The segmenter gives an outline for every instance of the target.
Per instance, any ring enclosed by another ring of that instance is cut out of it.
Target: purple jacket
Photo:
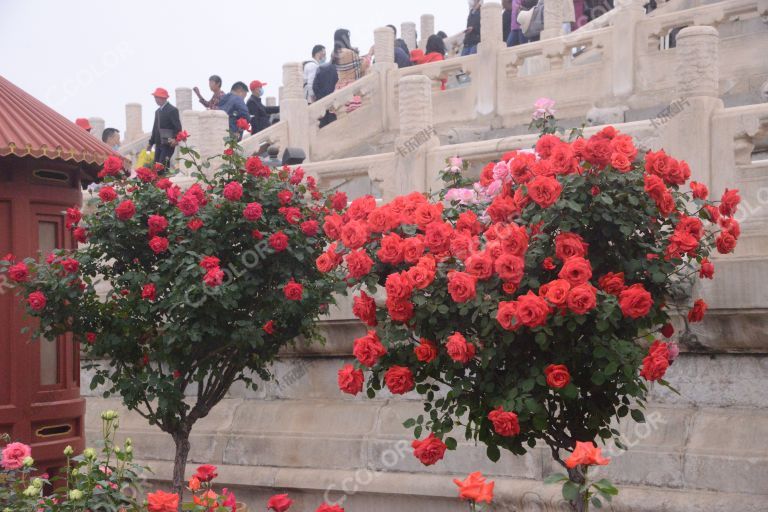
[[[511,17],[511,30],[521,29],[520,25],[517,20],[518,15],[521,9],[521,0],[512,0]]]

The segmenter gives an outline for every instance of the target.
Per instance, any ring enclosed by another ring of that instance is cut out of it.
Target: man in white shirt
[[[320,45],[316,45],[312,50],[312,56],[313,60],[308,61],[304,63],[303,71],[304,77],[304,89],[305,97],[309,103],[315,102],[315,96],[313,90],[313,86],[318,67],[326,61],[326,51],[324,46]]]

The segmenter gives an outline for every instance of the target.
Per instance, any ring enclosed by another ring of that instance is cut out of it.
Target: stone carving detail
[[[283,65],[283,80],[282,99],[303,99],[303,78],[302,67],[300,63],[295,62],[293,63],[287,63]]]
[[[625,106],[618,106],[616,107],[603,108],[597,107],[592,107],[587,113],[586,119],[588,124],[591,126],[595,126],[607,124],[616,124],[624,122],[624,114],[629,108]]]
[[[401,37],[407,44],[409,49],[412,50],[417,47],[417,43],[416,24],[413,22],[403,22],[401,25]]]
[[[142,105],[139,103],[128,103],[126,106],[126,125],[125,142],[127,143],[139,138],[144,134],[142,127]]]
[[[406,76],[400,80],[399,89],[399,100],[400,132],[401,136],[411,136],[423,129],[432,125],[432,100],[431,81],[428,77],[420,75]]]
[[[179,87],[175,89],[176,102],[176,106],[181,113],[187,110],[192,110],[193,101],[192,98],[192,89],[187,87]]]
[[[376,58],[376,64],[390,64],[394,62],[394,33],[390,27],[380,27],[375,30],[374,36],[375,46],[374,50]]]
[[[435,19],[434,15],[430,14],[423,14],[420,19],[421,38],[419,46],[420,48],[425,49],[428,38],[435,33]]]
[[[706,26],[684,28],[677,36],[677,63],[678,93],[680,97],[684,98],[700,96],[711,97],[718,97],[719,91],[719,71],[716,63],[719,62],[719,37],[718,32],[715,28]]]

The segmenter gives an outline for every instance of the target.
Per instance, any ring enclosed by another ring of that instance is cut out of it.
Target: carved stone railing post
[[[423,14],[420,19],[420,23],[421,37],[419,45],[419,48],[426,49],[426,46],[428,38],[435,33],[435,19],[434,15],[430,14]]]
[[[176,105],[180,113],[182,112],[193,109],[192,89],[187,87],[178,87],[175,89]]]
[[[228,132],[229,127],[227,114],[223,111],[217,110],[209,110],[199,111],[187,110],[182,113],[182,126],[188,133],[187,145],[199,152],[202,160],[221,154],[225,150],[224,139]],[[211,175],[218,169],[220,162],[216,159],[211,162],[211,167],[206,170],[206,174]],[[185,174],[188,170],[182,164],[181,169]]]
[[[92,128],[91,134],[98,139],[101,140],[103,132],[105,128],[105,122],[103,118],[97,117],[90,117],[89,122]]]
[[[542,40],[553,38],[562,35],[563,15],[563,7],[565,1],[572,1],[570,0],[547,0],[544,4],[544,27],[539,38]]]
[[[406,43],[409,49],[412,50],[417,47],[417,43],[416,24],[413,22],[403,22],[401,25],[401,37]]]
[[[497,87],[497,59],[498,51],[505,46],[502,40],[502,4],[487,2],[481,7],[481,41],[478,47],[478,53],[475,66],[477,79],[476,92],[477,90],[476,109],[479,114],[484,115],[493,113],[496,107]]]
[[[429,77],[422,75],[414,75],[401,78],[399,82],[399,134],[395,141],[395,175],[382,177],[381,187],[385,202],[396,196],[414,191],[426,191],[437,184],[428,183],[427,154],[429,149],[440,144],[433,123],[432,96],[432,83]]]
[[[677,36],[677,63],[676,70],[678,99],[656,117],[660,119],[668,119],[663,140],[665,149],[677,158],[687,160],[692,172],[692,179],[711,186],[713,182],[713,171],[711,163],[711,127],[713,114],[723,109],[723,103],[719,96],[719,35],[715,28],[708,26],[696,26],[683,29]],[[654,125],[665,126],[656,119]]]
[[[390,84],[390,78],[391,72],[397,69],[394,58],[394,47],[395,37],[393,32],[390,27],[381,27],[376,29],[374,34],[375,54],[375,61],[374,68],[379,76],[379,94],[374,96],[372,101],[380,101],[382,115],[379,121],[383,130],[390,130],[395,124],[394,120],[390,118],[394,116],[390,111],[394,104],[394,98],[392,93],[394,90],[394,84]]]
[[[131,142],[143,136],[144,132],[142,128],[142,105],[139,103],[128,103],[125,108],[126,110],[126,131],[124,137],[124,142],[126,143]]]
[[[288,146],[299,148],[303,150],[309,160],[310,154],[309,142],[310,138],[310,125],[308,117],[308,104],[303,93],[303,76],[301,63],[295,62],[283,64],[283,85],[281,91],[280,110],[281,121],[286,121],[288,128]]]
[[[611,64],[613,95],[619,97],[630,96],[634,91],[636,63],[636,55],[643,45],[636,44],[636,32],[639,21],[645,14],[644,8],[637,3],[630,0],[623,0],[618,2],[612,19],[611,46],[612,55]]]

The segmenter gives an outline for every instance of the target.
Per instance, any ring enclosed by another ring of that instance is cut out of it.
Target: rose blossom
[[[282,231],[278,231],[270,236],[268,240],[269,246],[277,252],[281,252],[287,249],[288,245],[288,236],[284,233]]]
[[[412,372],[409,368],[401,366],[394,365],[385,372],[384,381],[391,393],[396,394],[404,394],[414,389],[415,385]]]
[[[566,365],[553,365],[551,364],[546,367],[544,371],[546,378],[547,385],[555,389],[561,389],[567,386],[570,381],[570,375]]]
[[[125,221],[130,219],[135,215],[136,211],[134,203],[130,200],[125,200],[118,205],[115,210],[116,217],[120,220]]]
[[[692,309],[688,313],[688,318],[689,322],[698,322],[702,321],[705,314],[708,308],[708,306],[703,299],[699,299],[695,301]]]
[[[363,337],[355,339],[353,345],[353,354],[361,364],[370,367],[374,366],[381,357],[387,353],[386,349],[382,344],[378,336],[375,331],[370,331]]]
[[[296,282],[292,280],[285,285],[283,289],[286,299],[294,301],[298,301],[302,300],[303,294],[303,287],[300,283],[296,283]]]
[[[492,423],[495,432],[501,436],[506,437],[511,437],[519,434],[520,428],[517,414],[513,412],[505,412],[501,406],[499,406],[488,414],[488,418]]]
[[[275,512],[286,512],[294,502],[288,496],[288,494],[278,494],[271,496],[267,503],[267,509],[271,509]]]
[[[210,287],[215,287],[220,286],[223,282],[225,274],[218,266],[208,269],[203,279],[205,284]]]
[[[469,273],[454,271],[448,272],[448,291],[454,301],[458,303],[468,302],[476,297],[476,286],[477,278]]]
[[[619,302],[623,315],[635,319],[646,316],[654,304],[651,294],[646,290],[642,284],[635,284],[622,291],[619,295]]]
[[[554,116],[556,112],[554,108],[556,102],[550,98],[542,97],[536,100],[534,104],[534,111],[531,117],[535,120],[544,118],[548,116]]]
[[[474,344],[468,342],[462,334],[457,332],[448,337],[446,347],[449,357],[455,361],[466,365],[470,361],[475,357],[476,349]]]
[[[36,291],[29,294],[27,298],[27,302],[30,308],[34,311],[42,311],[45,307],[47,303],[47,299],[43,292]]]
[[[414,347],[414,353],[420,362],[428,363],[434,360],[438,355],[438,350],[435,343],[425,338],[421,338],[418,346]]]
[[[155,254],[160,254],[168,250],[169,242],[167,238],[155,236],[149,241],[149,246]]]
[[[445,444],[432,433],[428,437],[423,440],[415,440],[411,443],[414,450],[414,456],[420,460],[426,466],[432,465],[442,459],[447,448]]]
[[[363,388],[364,378],[362,370],[356,369],[350,364],[345,364],[338,372],[338,385],[340,390],[349,394],[355,395],[362,391]]]
[[[14,442],[7,445],[2,451],[2,459],[0,463],[5,470],[11,471],[21,469],[24,465],[24,459],[31,456],[31,450],[30,446],[18,442]]]
[[[26,264],[22,262],[16,264],[9,267],[8,272],[9,276],[13,281],[20,282],[25,282],[29,280],[30,276],[29,270]]]
[[[376,312],[376,305],[374,299],[366,294],[365,291],[361,291],[361,295],[353,297],[353,304],[352,311],[355,316],[368,326],[372,327],[377,325]]]
[[[230,182],[225,186],[223,190],[223,197],[229,201],[239,201],[243,194],[243,188],[241,184],[237,182]]]

